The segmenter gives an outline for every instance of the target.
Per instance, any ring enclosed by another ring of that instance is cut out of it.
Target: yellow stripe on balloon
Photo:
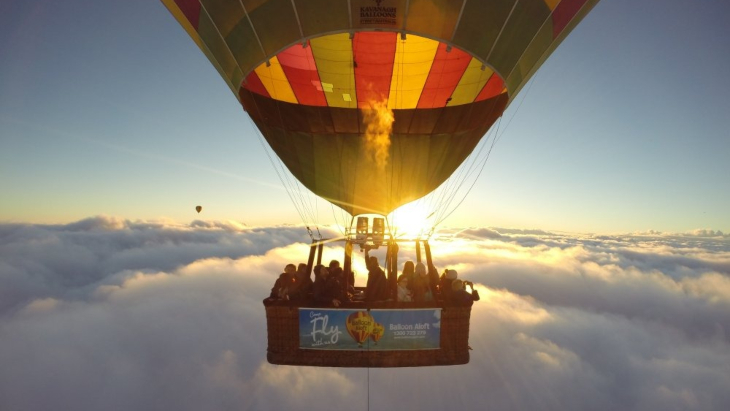
[[[309,40],[327,103],[330,107],[357,108],[357,96],[355,83],[353,59],[352,42],[348,33],[342,33]]]
[[[256,68],[255,71],[266,89],[272,98],[283,101],[293,103],[298,103],[290,84],[277,58],[278,57],[272,57],[269,62],[269,66],[265,63]]]
[[[544,0],[544,2],[548,7],[552,12],[557,6],[560,2],[562,0]]]
[[[409,34],[405,40],[398,39],[388,102],[388,109],[411,109],[416,107],[431,68],[439,43],[433,40]]]
[[[202,40],[196,29],[193,25],[188,19],[179,7],[174,0],[162,0],[163,4],[167,7],[176,19],[190,36],[199,48],[205,52],[206,48],[204,45]],[[215,63],[212,59],[211,62]]]
[[[452,106],[472,103],[476,98],[494,72],[488,67],[483,67],[483,63],[473,57],[452,95],[451,99],[446,105]]]

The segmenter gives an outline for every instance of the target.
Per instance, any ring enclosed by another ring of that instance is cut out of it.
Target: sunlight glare
[[[428,235],[433,224],[430,220],[434,213],[428,208],[426,203],[422,201],[415,201],[398,208],[389,215],[389,219],[392,225],[396,237],[401,237],[416,238]]]

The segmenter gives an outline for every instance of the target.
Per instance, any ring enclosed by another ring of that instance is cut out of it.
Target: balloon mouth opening
[[[381,104],[389,110],[436,108],[464,105],[492,98],[507,92],[503,78],[490,67],[469,53],[453,45],[417,35],[385,31],[361,31],[353,33],[331,34],[296,43],[263,62],[246,76],[241,88],[250,92],[280,101],[308,106],[347,108],[369,110],[375,104]]]
[[[361,214],[389,214],[402,205],[415,200],[437,189],[471,153],[480,140],[504,110],[509,100],[503,79],[467,52],[438,41],[413,35],[403,38],[396,32],[365,32],[330,34],[288,47],[250,73],[239,92],[240,101],[268,144],[281,161],[281,167],[291,172],[304,187],[353,216]],[[423,222],[404,217],[396,221],[398,235],[412,236],[430,230]]]

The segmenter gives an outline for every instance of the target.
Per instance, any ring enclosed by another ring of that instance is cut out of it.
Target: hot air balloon
[[[375,345],[380,340],[384,333],[384,329],[383,325],[379,323],[375,323],[373,327],[373,329],[370,335],[370,338],[374,341]]]
[[[425,196],[444,183],[466,159],[536,71],[599,0],[161,0],[225,81],[281,163],[304,187],[348,213],[352,218],[346,236],[344,270],[349,279],[353,246],[374,250],[385,244],[389,288],[396,289],[398,244],[384,217],[401,206]],[[307,357],[305,351],[282,341],[296,341],[297,324],[290,311],[276,311],[281,307],[267,306],[270,362],[280,364],[383,366],[463,364],[468,361],[468,325],[470,309],[451,308],[441,316],[442,348],[404,363],[391,358],[387,352],[372,351],[359,363],[348,362],[353,357],[333,355]],[[307,270],[322,257],[323,238],[315,239],[310,229],[312,240]],[[414,243],[419,263],[423,245],[428,270],[434,270],[427,238]],[[360,344],[367,338],[363,329],[351,334]],[[371,226],[364,214],[377,214]],[[283,322],[272,325],[275,317]]]
[[[214,65],[285,166],[306,188],[355,216],[366,212],[386,215],[402,205],[426,195],[440,185],[458,167],[541,64],[598,0],[493,0],[489,1],[407,0],[242,0],[162,0]],[[374,128],[366,119],[373,117],[388,124]],[[377,114],[382,107],[391,112],[392,121]]]
[[[202,206],[199,205],[195,207],[195,210],[198,212],[196,213],[200,213],[202,210]]]
[[[358,311],[348,315],[346,322],[346,327],[349,334],[358,345],[358,347],[362,347],[363,342],[367,340],[373,330],[375,323],[372,317],[365,311]]]

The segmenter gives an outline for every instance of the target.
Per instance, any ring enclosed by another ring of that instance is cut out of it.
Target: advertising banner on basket
[[[427,350],[440,348],[440,333],[441,309],[428,309],[390,310],[386,309],[378,310],[327,309],[299,308],[299,347],[303,349],[348,350]]]

